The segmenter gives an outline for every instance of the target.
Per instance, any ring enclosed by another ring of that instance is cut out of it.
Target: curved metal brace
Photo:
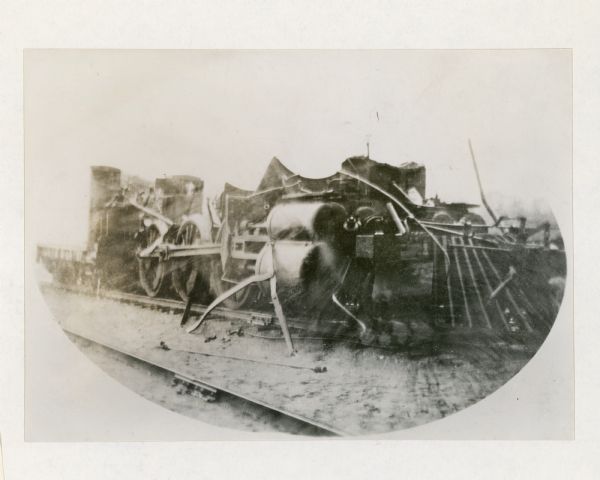
[[[332,295],[332,300],[334,304],[357,323],[360,329],[362,336],[368,331],[366,324],[346,308],[340,301],[337,296],[344,284],[347,275],[350,268],[352,264],[352,259],[349,259],[346,266],[339,286],[336,290]]]
[[[268,280],[270,281],[270,292],[275,312],[282,330],[287,347],[290,355],[293,356],[295,352],[283,308],[277,294],[277,283],[274,269],[262,274],[256,274],[247,278],[234,286],[216,298],[207,308],[201,317],[189,327],[186,329],[187,333],[191,333],[200,327],[209,314],[213,310],[226,299],[245,288],[254,283],[259,283]],[[192,296],[190,296],[182,320],[182,325],[186,321],[190,311],[192,302]],[[272,246],[268,245],[272,255],[273,253]]]
[[[214,309],[225,300],[253,283],[257,283],[268,280],[274,276],[274,272],[272,271],[265,273],[251,276],[237,284],[216,298],[207,308],[201,317],[189,327],[186,329],[187,333],[191,333],[197,329],[203,322],[210,313]]]
[[[294,356],[296,352],[295,351],[289,330],[287,326],[287,321],[283,311],[283,308],[277,294],[277,284],[276,275],[272,274],[270,281],[270,291],[271,297],[276,315],[280,324],[284,337],[290,356]]]
[[[364,322],[361,320],[351,312],[340,302],[335,293],[332,296],[332,300],[336,306],[340,308],[343,312],[355,321],[359,325],[361,335],[367,333],[367,328]]]
[[[151,216],[167,224],[170,228],[174,223],[171,219],[154,210],[147,207],[142,206],[132,199],[126,199],[131,205],[150,216]]]

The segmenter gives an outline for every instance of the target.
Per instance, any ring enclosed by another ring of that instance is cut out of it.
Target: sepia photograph
[[[146,401],[216,430],[213,439],[236,438],[236,432],[257,434],[257,438],[388,438],[449,417],[497,395],[524,372],[538,352],[551,347],[551,360],[535,367],[560,379],[573,360],[568,340],[572,334],[572,52],[564,49],[489,50],[38,50],[24,52],[24,98],[26,237],[26,291],[41,296],[54,321],[53,328],[78,348],[80,365],[92,365]],[[44,368],[42,356],[61,348],[41,335],[26,295],[25,360],[25,436],[42,442],[62,439],[61,432],[47,427],[44,393],[61,373]],[[549,417],[543,438],[572,438],[573,385],[571,372],[568,386],[533,408],[563,411],[568,421]],[[90,388],[91,379],[82,374],[67,380],[73,392]],[[540,386],[533,380],[518,383],[525,398]],[[547,346],[552,335],[568,335],[559,348]],[[486,432],[472,432],[473,439],[487,439]],[[82,441],[100,439],[91,430]]]

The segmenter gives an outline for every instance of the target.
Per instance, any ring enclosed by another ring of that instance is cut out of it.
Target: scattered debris
[[[368,415],[371,415],[375,413],[381,413],[381,412],[380,408],[368,403],[364,403],[363,405],[366,409]]]
[[[227,334],[231,336],[236,335],[242,337],[244,334],[243,326],[242,328],[241,326],[236,329],[232,329],[227,331]]]

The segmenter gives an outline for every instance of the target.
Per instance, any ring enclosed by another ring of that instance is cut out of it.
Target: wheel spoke
[[[186,284],[186,288],[187,292],[185,292],[189,295],[194,287],[196,281],[197,275],[197,270],[193,269],[192,269],[188,277]]]
[[[172,283],[175,290],[184,301],[188,299],[193,290],[196,286],[198,275],[202,275],[200,272],[200,266],[199,262],[191,258],[187,258],[178,263],[173,270],[172,275]],[[200,232],[196,224],[191,221],[186,221],[180,228],[176,237],[176,244],[184,246],[189,246],[201,243],[201,239]]]
[[[139,278],[141,285],[148,295],[152,297],[156,296],[159,292],[162,284],[164,272],[163,267],[163,263],[159,258],[147,258],[139,259]],[[141,243],[142,249],[151,246],[160,236],[160,231],[154,226],[150,226],[146,233],[144,240]]]

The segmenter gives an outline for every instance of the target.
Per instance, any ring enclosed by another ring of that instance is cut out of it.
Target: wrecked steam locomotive
[[[327,178],[315,179],[300,177],[274,157],[255,191],[243,190],[227,184],[219,198],[205,202],[202,179],[188,175],[157,179],[153,185],[138,179],[123,188],[120,169],[93,166],[88,247],[76,252],[39,246],[38,257],[61,282],[92,283],[95,287],[144,292],[149,296],[176,295],[189,304],[196,302],[208,305],[204,315],[187,326],[190,332],[196,329],[218,304],[233,308],[273,308],[291,352],[293,347],[285,316],[303,319],[310,328],[354,334],[367,344],[393,340],[398,319],[414,310],[426,310],[435,328],[488,329],[507,332],[547,333],[559,310],[566,271],[566,259],[560,238],[552,238],[549,223],[530,229],[522,218],[515,221],[496,217],[481,196],[494,221],[490,226],[472,210],[476,205],[425,199],[425,167],[411,162],[398,167],[379,163],[367,157],[353,157],[344,161],[339,172]]]

